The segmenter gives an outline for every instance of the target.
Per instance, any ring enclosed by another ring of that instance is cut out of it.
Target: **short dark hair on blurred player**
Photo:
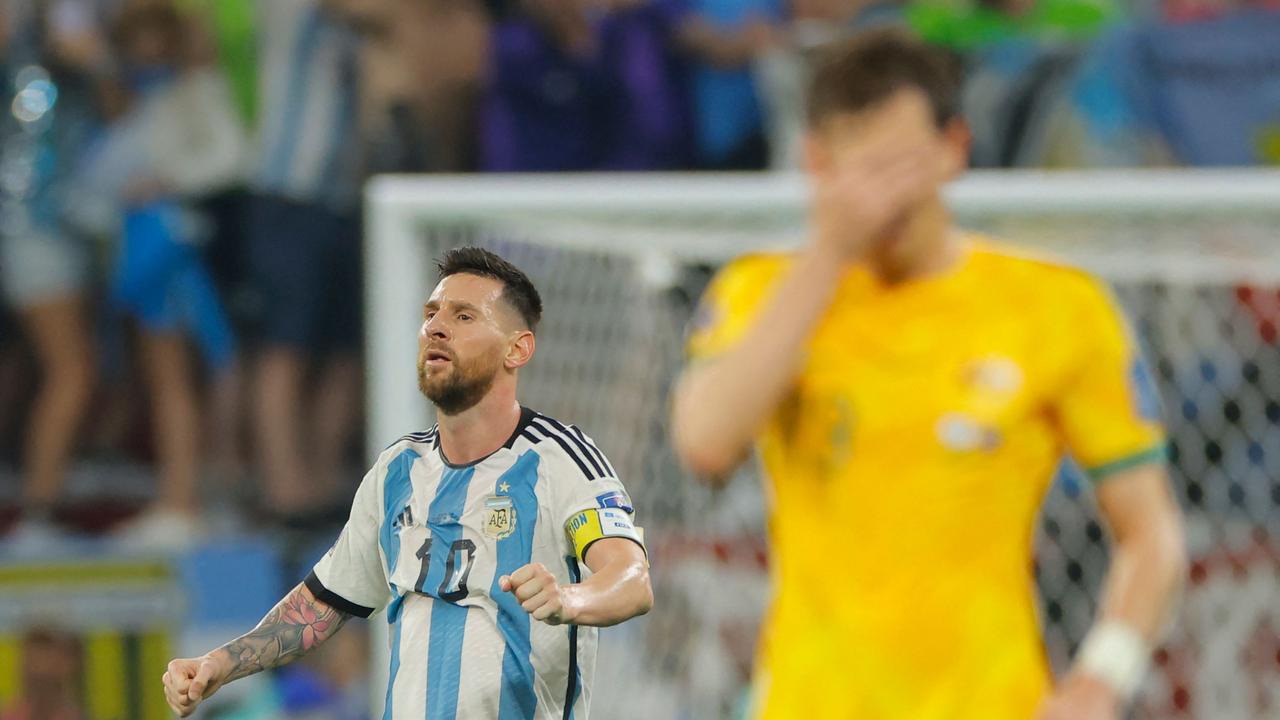
[[[496,279],[504,284],[503,299],[515,308],[530,331],[535,331],[542,314],[542,301],[537,290],[527,275],[521,270],[495,253],[476,247],[463,247],[449,250],[435,262],[441,279],[457,274],[465,273]]]
[[[834,115],[859,112],[879,104],[902,89],[917,89],[927,97],[939,129],[960,115],[962,76],[959,59],[949,51],[930,45],[907,31],[896,29],[864,31],[849,39],[835,42],[823,50],[812,77],[808,93],[807,120],[810,127],[815,128]]]

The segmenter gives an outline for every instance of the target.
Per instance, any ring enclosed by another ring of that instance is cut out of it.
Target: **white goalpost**
[[[735,717],[747,688],[756,625],[767,591],[758,484],[744,477],[719,494],[698,486],[678,468],[665,436],[666,393],[680,366],[684,327],[712,271],[744,252],[792,247],[804,240],[807,187],[794,175],[588,175],[379,177],[367,187],[365,276],[368,451],[371,458],[395,438],[430,424],[428,404],[417,392],[415,362],[421,307],[436,280],[431,260],[448,248],[472,243],[493,248],[527,271],[544,296],[546,309],[537,356],[522,378],[522,402],[580,425],[592,434],[628,483],[650,542],[658,604],[651,616],[603,633],[593,714],[613,720]],[[1196,565],[1179,621],[1145,687],[1137,716],[1144,718],[1252,718],[1261,702],[1280,708],[1280,675],[1244,661],[1269,628],[1280,627],[1280,571],[1280,419],[1280,171],[1157,171],[1108,172],[974,172],[946,190],[958,224],[1087,268],[1112,283],[1150,357],[1163,398],[1172,441],[1174,489],[1188,516],[1189,546]],[[1062,667],[1087,627],[1106,560],[1106,546],[1087,492],[1067,473],[1048,495],[1037,541],[1037,575],[1047,649],[1056,667]],[[385,642],[374,640],[373,703],[380,718],[386,667]]]

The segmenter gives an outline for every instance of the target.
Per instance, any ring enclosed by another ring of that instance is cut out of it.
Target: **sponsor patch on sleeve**
[[[566,523],[565,530],[573,545],[575,554],[581,560],[585,560],[585,554],[590,545],[596,541],[604,538],[615,537],[630,539],[643,547],[642,533],[632,523],[629,513],[620,508],[610,508],[588,509],[576,514]]]
[[[688,323],[686,331],[688,336],[707,331],[719,322],[722,318],[723,314],[720,308],[709,298],[703,298],[695,308],[694,312]]]
[[[596,496],[597,505],[601,508],[613,508],[620,509],[629,514],[634,514],[634,509],[631,501],[625,492],[618,490],[614,490]]]

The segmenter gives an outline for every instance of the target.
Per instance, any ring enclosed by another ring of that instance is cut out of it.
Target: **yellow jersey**
[[[1151,379],[1107,289],[1084,272],[1002,250],[979,238],[967,237],[962,258],[946,273],[887,287],[862,268],[849,269],[809,343],[805,364],[788,399],[773,412],[757,443],[766,473],[774,599],[762,635],[756,671],[756,717],[879,720],[1028,720],[1051,681],[1038,624],[1032,575],[1033,531],[1038,509],[1061,457],[1067,452],[1096,479],[1141,463],[1162,461],[1165,443]],[[710,285],[691,329],[688,351],[694,360],[717,354],[736,343],[789,265],[789,255],[746,256],[726,266]]]

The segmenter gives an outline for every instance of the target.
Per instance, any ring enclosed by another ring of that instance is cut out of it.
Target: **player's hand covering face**
[[[532,334],[524,328],[517,314],[503,298],[503,282],[492,278],[460,273],[444,278],[436,287],[425,306],[419,337],[418,373],[420,390],[445,414],[455,414],[474,406],[489,390],[501,372],[513,372],[529,360],[533,350]]]
[[[964,168],[969,134],[959,121],[939,130],[927,99],[919,91],[903,90],[871,109],[831,117],[809,135],[807,154],[815,192],[813,215],[818,237],[838,240],[842,254],[850,260],[861,260],[869,255],[902,252],[894,244],[903,238],[905,224],[920,205],[937,199],[941,186]]]

